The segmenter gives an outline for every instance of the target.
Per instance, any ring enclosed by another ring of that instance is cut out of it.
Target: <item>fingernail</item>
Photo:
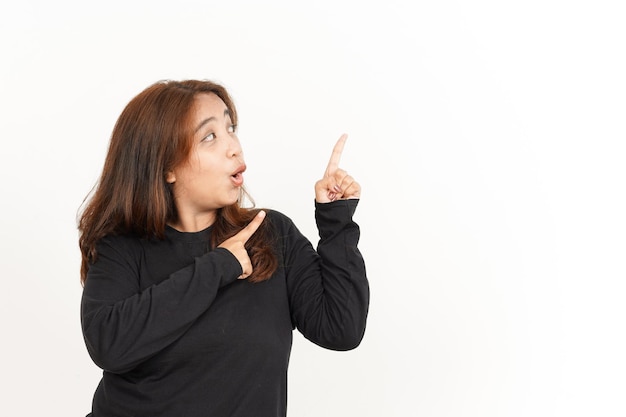
[[[334,188],[335,192],[340,193],[342,191],[340,187],[337,185],[336,185],[332,188]]]

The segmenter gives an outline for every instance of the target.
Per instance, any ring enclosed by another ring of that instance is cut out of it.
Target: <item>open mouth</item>
[[[236,186],[241,186],[243,183],[243,173],[246,169],[245,165],[239,167],[235,173],[231,175],[231,178],[233,182]]]

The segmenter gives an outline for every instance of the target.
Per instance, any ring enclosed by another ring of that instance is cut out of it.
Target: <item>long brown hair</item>
[[[209,81],[187,80],[182,81],[163,81],[153,84],[131,100],[120,115],[113,130],[108,151],[101,176],[93,192],[87,199],[78,223],[80,251],[82,256],[81,271],[81,285],[85,283],[90,263],[95,262],[97,255],[96,246],[99,240],[108,235],[132,235],[142,238],[164,239],[167,223],[178,219],[171,186],[166,180],[167,173],[186,161],[192,149],[191,111],[195,96],[200,93],[214,93],[227,105],[232,122],[237,125],[237,113],[232,99],[224,87]],[[277,260],[271,246],[271,233],[267,218],[246,244],[253,267],[253,273],[247,280],[257,282],[268,279],[277,268]],[[211,247],[215,247],[242,229],[259,210],[240,207],[245,193],[244,189],[238,203],[219,209],[211,235]]]

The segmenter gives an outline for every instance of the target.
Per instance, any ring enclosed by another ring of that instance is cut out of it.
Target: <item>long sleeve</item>
[[[161,351],[181,337],[200,315],[208,309],[220,288],[235,281],[241,270],[239,263],[229,251],[219,248],[196,258],[189,264],[171,273],[159,282],[142,289],[140,281],[145,280],[142,262],[142,249],[136,240],[120,237],[104,238],[98,246],[98,260],[90,266],[81,302],[81,319],[84,337],[89,353],[96,364],[112,374],[126,372]]]
[[[316,220],[320,237],[317,252],[293,225],[286,237],[287,240],[285,258],[290,306],[293,324],[306,338],[323,347],[335,350],[349,350],[359,345],[364,334],[369,303],[369,287],[363,259],[357,246],[360,235],[359,226],[351,219],[359,200],[342,200],[331,203],[322,204],[316,203]]]

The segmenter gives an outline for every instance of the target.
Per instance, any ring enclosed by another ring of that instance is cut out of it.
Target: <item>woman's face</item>
[[[216,210],[236,202],[240,194],[240,189],[243,184],[243,173],[246,169],[240,144],[236,134],[236,127],[233,123],[226,105],[218,96],[212,93],[201,93],[196,96],[191,118],[193,133],[193,145],[188,160],[167,174],[167,181],[172,184],[175,201],[179,217],[178,226],[189,230],[189,225],[198,230],[209,226],[215,219]]]

